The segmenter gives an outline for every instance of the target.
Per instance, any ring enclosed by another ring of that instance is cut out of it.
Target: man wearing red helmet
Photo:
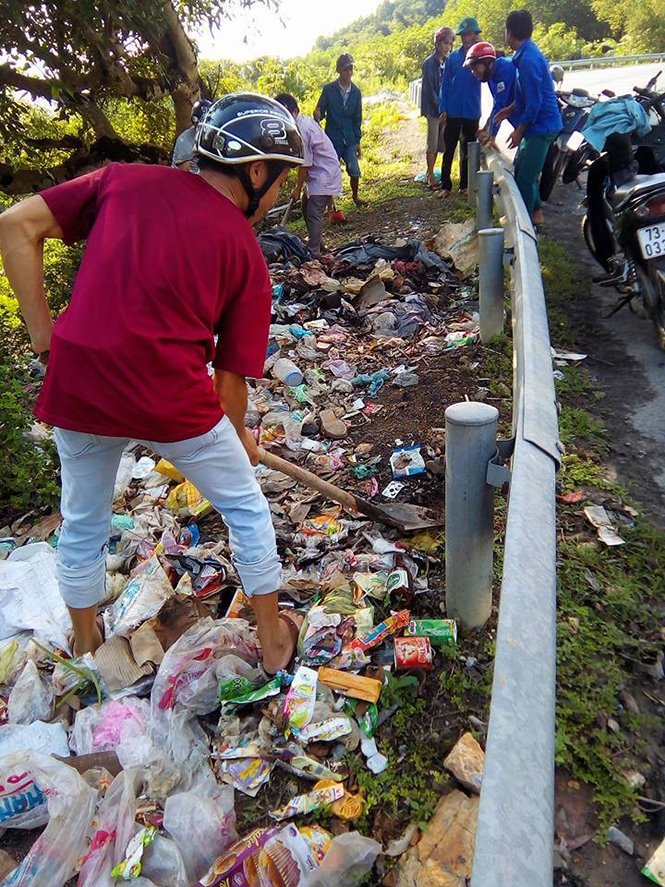
[[[505,57],[498,57],[494,46],[487,42],[478,42],[471,47],[463,65],[470,68],[476,78],[482,83],[487,83],[494,99],[493,107],[485,127],[478,134],[478,139],[484,143],[495,138],[501,122],[495,122],[495,115],[500,111],[512,105],[515,99],[515,91],[517,72],[511,60]]]
[[[427,145],[426,149],[427,169],[426,181],[432,189],[437,186],[434,170],[438,153],[445,151],[444,132],[444,121],[439,112],[439,96],[442,76],[446,60],[452,48],[456,34],[451,27],[442,27],[434,34],[434,51],[422,64],[421,115],[427,119]]]

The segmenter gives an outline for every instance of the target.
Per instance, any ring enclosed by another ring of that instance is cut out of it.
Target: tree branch
[[[4,85],[9,86],[16,90],[29,92],[34,97],[38,96],[52,100],[56,100],[52,90],[55,88],[57,94],[62,87],[61,82],[56,80],[50,81],[25,75],[17,71],[12,67],[6,64],[0,64],[0,85]]]
[[[64,162],[49,168],[14,169],[8,164],[0,164],[0,191],[8,195],[19,196],[37,192],[56,184],[69,180],[111,162],[136,163],[147,163],[168,165],[169,157],[163,149],[150,145],[131,145],[120,140],[103,137],[99,139],[88,148],[82,144]]]

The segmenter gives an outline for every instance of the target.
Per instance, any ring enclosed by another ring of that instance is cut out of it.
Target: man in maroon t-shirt
[[[222,514],[228,527],[234,562],[246,593],[252,598],[266,671],[274,672],[287,665],[295,649],[297,622],[277,610],[281,571],[269,509],[251,468],[259,463],[256,442],[244,424],[247,405],[246,377],[262,376],[270,322],[271,290],[267,268],[251,227],[272,206],[291,166],[302,165],[302,142],[290,114],[274,100],[251,94],[232,94],[214,103],[199,126],[195,149],[201,174],[193,175],[169,167],[113,164],[27,199],[0,215],[0,245],[5,271],[17,297],[35,350],[49,367],[34,413],[53,427],[62,467],[62,529],[58,549],[58,582],[74,626],[74,654],[93,652],[104,640],[96,606],[103,597],[114,482],[122,452],[130,439],[144,441],[178,468]],[[50,236],[71,243],[86,238],[86,248],[66,312],[53,324],[44,291],[42,247]]]

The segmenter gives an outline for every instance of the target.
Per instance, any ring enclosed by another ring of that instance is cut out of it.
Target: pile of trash
[[[458,644],[456,624],[424,604],[431,570],[441,555],[441,537],[435,527],[409,536],[297,486],[282,473],[261,466],[257,473],[270,503],[284,565],[280,604],[304,615],[293,667],[272,677],[264,672],[250,604],[241,591],[222,523],[196,488],[173,467],[133,442],[123,454],[116,481],[103,616],[106,640],[94,655],[72,658],[70,618],[57,590],[55,561],[61,516],[52,515],[31,526],[29,515],[0,530],[0,829],[44,829],[22,861],[0,884],[60,887],[77,872],[79,887],[108,887],[131,879],[140,887],[220,887],[231,884],[270,887],[354,887],[373,866],[383,847],[351,828],[366,810],[363,794],[349,782],[348,754],[357,754],[372,774],[384,773],[389,761],[377,744],[382,726],[396,709],[382,706],[381,695],[393,672],[427,675],[440,649]],[[412,476],[440,473],[441,454],[402,441],[389,458],[393,489],[379,490],[377,459],[370,444],[353,442],[381,409],[380,394],[385,386],[416,386],[422,353],[438,354],[476,341],[479,326],[452,266],[417,241],[353,243],[318,261],[298,257],[276,229],[265,249],[280,249],[284,261],[272,261],[274,312],[264,378],[250,382],[247,422],[261,446],[327,476],[340,473],[361,485],[368,500],[408,496]],[[236,830],[235,793],[255,798],[281,769],[298,781],[299,791],[269,811],[269,825],[239,836]],[[332,832],[301,820],[326,810],[338,825]],[[394,356],[409,351],[410,361],[395,365]]]

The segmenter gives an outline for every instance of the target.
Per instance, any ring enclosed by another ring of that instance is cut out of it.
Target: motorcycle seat
[[[654,191],[665,189],[665,173],[653,175],[637,175],[632,179],[621,186],[616,188],[610,195],[610,200],[613,206],[616,210],[620,210],[628,202],[638,195],[647,194]]]

